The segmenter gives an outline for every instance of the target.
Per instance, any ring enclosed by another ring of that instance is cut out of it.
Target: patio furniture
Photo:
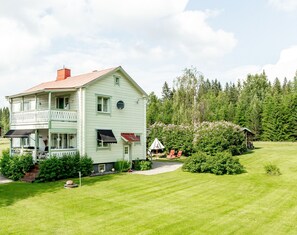
[[[169,155],[167,155],[167,158],[170,159],[175,158],[175,150],[171,150],[169,153]]]

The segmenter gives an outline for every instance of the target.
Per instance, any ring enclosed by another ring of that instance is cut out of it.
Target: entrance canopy
[[[139,142],[140,140],[140,136],[137,136],[133,133],[121,133],[121,137],[125,140],[123,141],[130,142]]]
[[[97,139],[102,141],[104,143],[117,143],[117,141],[112,131],[113,130],[108,130],[98,129],[97,132]]]
[[[6,138],[24,138],[29,137],[30,134],[34,132],[34,130],[10,130],[3,136]]]

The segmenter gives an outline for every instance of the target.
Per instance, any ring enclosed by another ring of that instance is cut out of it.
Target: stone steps
[[[26,172],[26,173],[22,179],[21,180],[21,181],[30,183],[34,182],[39,173],[39,168],[38,164],[35,164],[33,168],[28,172]]]

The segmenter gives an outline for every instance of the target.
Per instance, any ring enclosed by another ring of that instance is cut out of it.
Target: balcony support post
[[[51,92],[49,92],[48,97],[49,102],[48,100],[49,108],[48,106],[49,111],[48,124],[48,152],[50,157],[51,155],[51,145],[52,147],[51,140]]]

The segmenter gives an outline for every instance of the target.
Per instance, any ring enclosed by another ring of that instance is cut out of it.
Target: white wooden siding
[[[144,127],[145,119],[145,109],[144,100],[141,93],[125,78],[123,74],[118,72],[115,75],[120,77],[120,86],[116,85],[114,79],[113,75],[100,80],[87,87],[85,101],[85,128],[86,134],[84,140],[86,154],[91,157],[95,163],[114,162],[120,159],[123,159],[123,147],[125,143],[121,137],[121,133],[136,133],[141,134],[141,145],[130,145],[130,152],[132,159],[145,159],[145,148],[146,148]],[[97,149],[97,142],[96,140],[97,136],[96,129],[111,129],[113,132],[118,142],[117,144],[111,144],[110,149]],[[111,101],[110,114],[97,113],[97,102],[96,95],[105,95],[111,97]],[[117,109],[116,105],[119,100],[124,101],[125,105],[124,109],[121,110]]]

